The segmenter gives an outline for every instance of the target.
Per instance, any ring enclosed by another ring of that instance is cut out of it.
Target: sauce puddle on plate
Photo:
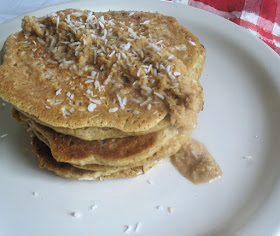
[[[179,152],[171,156],[171,162],[182,175],[189,180],[195,184],[208,183],[221,177],[222,175],[222,171],[218,164],[214,159],[207,149],[205,145],[193,139],[192,138],[191,142],[183,146],[179,151]]]

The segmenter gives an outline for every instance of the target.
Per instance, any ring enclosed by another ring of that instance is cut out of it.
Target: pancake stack
[[[198,38],[177,22],[175,18],[156,13],[123,11],[95,12],[67,9],[41,17],[25,16],[22,21],[22,31],[12,35],[7,39],[1,52],[0,83],[0,96],[13,105],[11,113],[16,120],[24,125],[32,144],[33,150],[39,158],[40,166],[48,169],[65,178],[74,179],[99,180],[126,177],[133,177],[144,173],[163,159],[176,153],[185,144],[190,142],[192,129],[196,126],[197,115],[203,108],[203,94],[199,80],[205,58],[205,51]]]

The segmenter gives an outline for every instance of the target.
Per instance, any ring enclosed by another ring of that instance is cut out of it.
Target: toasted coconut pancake
[[[44,139],[46,144],[50,147],[53,157],[59,162],[63,162],[80,165],[93,164],[116,166],[120,166],[135,165],[135,163],[142,161],[151,156],[161,148],[162,146],[169,145],[171,140],[178,134],[178,129],[174,127],[170,127],[166,129],[140,136],[134,136],[122,138],[101,140],[87,141],[71,136],[58,133],[47,127],[41,125],[31,120],[28,124],[40,138],[42,136]]]
[[[150,165],[131,168],[126,169],[117,171],[95,171],[80,169],[71,165],[67,163],[58,162],[52,157],[50,149],[42,142],[35,136],[31,136],[32,144],[32,148],[34,153],[36,153],[39,158],[40,166],[42,168],[46,168],[51,171],[55,172],[56,174],[65,178],[71,179],[86,180],[103,180],[117,178],[134,177],[143,174],[149,170],[152,166],[156,164],[156,162],[150,164]]]
[[[132,14],[125,11],[112,11],[100,13],[68,9],[42,17],[24,17],[22,24],[23,31],[13,34],[6,40],[3,50],[3,63],[0,69],[0,96],[5,100],[13,104],[17,109],[33,116],[45,123],[54,126],[72,129],[91,127],[108,127],[127,132],[139,132],[149,130],[154,127],[169,114],[171,125],[192,129],[196,123],[197,113],[202,109],[203,103],[202,89],[198,80],[201,73],[205,57],[205,50],[197,38],[188,30],[179,24],[175,18],[156,13],[136,12]]]
[[[191,132],[188,130],[180,130],[178,134],[166,145],[162,146],[159,150],[150,157],[134,164],[132,165],[121,167],[106,166],[102,165],[93,164],[83,165],[79,165],[73,164],[75,167],[83,169],[99,171],[112,169],[117,168],[119,169],[124,168],[128,168],[146,165],[150,165],[150,163],[154,163],[155,161],[157,162],[178,152],[178,151],[184,144],[188,144],[191,140],[190,135]]]
[[[161,121],[155,126],[151,129],[146,131],[134,132],[125,132],[114,128],[98,127],[92,127],[73,129],[73,130],[68,128],[58,127],[51,126],[47,124],[42,122],[38,119],[33,116],[31,116],[27,114],[17,110],[13,107],[12,106],[11,113],[12,117],[16,119],[19,122],[25,122],[29,120],[33,120],[38,123],[47,127],[51,128],[57,132],[64,134],[73,136],[82,139],[90,141],[93,140],[102,140],[110,138],[119,138],[131,136],[137,136],[146,134],[161,130],[169,126],[170,126],[170,119],[167,117]]]
[[[185,144],[191,141],[190,135],[197,122],[197,114],[203,109],[203,94],[199,80],[205,59],[205,49],[196,36],[178,23],[174,17],[165,16],[158,13],[120,11],[98,12],[67,9],[41,17],[25,16],[22,21],[22,31],[11,35],[6,41],[0,54],[0,97],[14,105],[10,113],[17,121],[23,123],[32,143],[33,150],[39,158],[40,166],[48,169],[63,177],[71,179],[107,179],[137,176],[144,173],[163,159],[176,153]]]
[[[125,166],[114,166],[95,164],[84,164],[86,165],[72,164],[72,165],[78,168],[83,169],[98,171],[112,170],[112,171],[124,169],[134,167],[146,165],[149,165],[149,163],[154,163],[155,161],[159,161],[174,154],[175,153],[180,149],[183,144],[187,144],[191,141],[190,137],[191,131],[189,130],[184,129],[180,129],[177,135],[172,138],[169,143],[160,147],[158,151],[155,152],[152,156],[148,157],[147,158],[140,161],[136,161],[132,164]],[[30,126],[30,123],[26,123],[28,130],[32,130],[39,140],[43,142],[49,147],[50,145],[49,141],[35,128],[34,129],[34,124]]]
[[[183,129],[181,129],[176,136],[175,135],[169,143],[169,144],[163,146],[156,152],[150,157],[147,158],[139,162],[135,162],[134,164],[126,166],[113,166],[94,164],[79,165],[75,164],[71,164],[71,165],[80,169],[91,170],[99,172],[103,172],[106,171],[106,173],[111,173],[130,168],[137,167],[150,166],[161,161],[161,160],[174,154],[180,149],[182,145],[190,143],[191,140],[190,135],[191,131]],[[25,128],[34,133],[32,134],[35,135],[40,141],[44,143],[49,147],[49,143],[47,139],[39,132],[27,123],[25,124]]]

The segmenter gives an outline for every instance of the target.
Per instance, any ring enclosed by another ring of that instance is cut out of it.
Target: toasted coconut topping
[[[72,128],[85,127],[95,125],[106,125],[123,129],[140,129],[147,123],[145,130],[151,128],[153,124],[148,125],[149,121],[157,118],[157,123],[169,114],[172,125],[190,127],[195,126],[197,113],[202,109],[203,99],[201,87],[198,81],[204,60],[204,50],[195,36],[178,24],[174,18],[163,16],[157,13],[131,12],[116,12],[98,13],[73,9],[68,9],[50,14],[44,17],[35,17],[25,16],[22,23],[23,31],[15,34],[10,40],[19,48],[29,48],[28,53],[21,52],[20,56],[25,58],[31,66],[30,68],[38,68],[38,84],[47,87],[43,90],[47,91],[42,108],[47,109],[49,116],[56,117],[53,121],[45,121],[55,126],[68,126]],[[122,120],[135,119],[144,119],[138,123],[130,127],[117,118],[127,116]],[[19,108],[31,114],[44,119],[43,110],[37,113],[19,106]],[[109,119],[103,122],[105,112]],[[127,115],[127,111],[131,111],[132,116]],[[196,55],[193,65],[192,56]],[[75,121],[64,122],[66,119]],[[64,118],[58,118],[58,114]],[[146,117],[141,114],[146,113]]]

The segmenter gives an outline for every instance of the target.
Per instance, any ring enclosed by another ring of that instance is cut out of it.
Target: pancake
[[[140,136],[134,136],[122,138],[101,140],[87,141],[71,136],[58,133],[47,127],[41,125],[33,121],[28,123],[40,139],[41,135],[46,141],[45,143],[50,147],[53,158],[59,162],[63,162],[80,165],[93,164],[116,166],[123,166],[132,165],[138,162],[142,161],[151,156],[162,147],[169,144],[172,139],[177,136],[179,132],[177,128],[173,127],[170,127],[163,130]]]
[[[40,166],[42,168],[46,168],[60,176],[71,179],[88,180],[104,180],[108,179],[117,178],[134,177],[145,173],[151,168],[158,163],[163,159],[177,152],[184,143],[190,142],[190,132],[186,130],[180,130],[179,134],[171,140],[170,144],[164,146],[157,152],[153,156],[146,159],[139,163],[135,166],[126,166],[116,167],[112,166],[92,165],[72,165],[68,163],[62,162],[57,162],[52,156],[51,151],[46,144],[38,139],[37,135],[26,125],[32,144],[32,148],[39,158]]]
[[[191,141],[190,134],[191,132],[188,130],[180,130],[178,134],[179,135],[174,136],[168,144],[163,146],[155,153],[152,156],[145,159],[139,162],[136,162],[135,164],[124,167],[116,167],[118,168],[136,167],[138,166],[147,165],[154,162],[154,161],[158,161],[158,162],[178,152],[178,151],[183,145],[187,145]],[[75,167],[83,169],[99,171],[102,170],[107,170],[111,168],[115,168],[115,167],[92,164],[84,165],[79,165],[73,164]]]
[[[3,63],[0,69],[0,96],[6,101],[11,103],[19,110],[35,117],[44,123],[54,127],[68,128],[73,130],[81,128],[94,127],[104,127],[113,128],[126,132],[140,132],[149,130],[158,125],[166,116],[170,114],[170,123],[175,126],[191,129],[196,125],[197,113],[202,110],[203,100],[202,89],[198,80],[200,76],[205,58],[205,51],[198,39],[188,30],[179,24],[175,18],[156,13],[116,11],[94,13],[89,11],[83,11],[72,9],[68,9],[42,17],[33,17],[25,16],[22,23],[23,31],[13,34],[6,40],[3,50]]]
[[[170,144],[174,143],[175,141],[174,145],[166,145],[162,146],[159,150],[150,157],[139,162],[135,162],[135,164],[134,165],[122,166],[108,166],[104,165],[92,164],[81,165],[71,164],[71,165],[80,169],[96,171],[96,172],[100,173],[100,172],[108,174],[114,173],[123,170],[130,169],[136,167],[151,166],[155,164],[153,163],[158,163],[165,158],[172,155],[178,151],[183,144],[191,142],[190,141],[190,132],[186,130],[181,130],[178,135],[171,140]],[[32,132],[36,137],[37,138],[47,146],[49,147],[49,144],[47,140],[38,132],[33,128],[26,124],[26,129]]]
[[[65,178],[71,179],[86,180],[104,180],[116,178],[136,177],[137,176],[145,173],[154,165],[158,163],[154,162],[153,165],[149,165],[140,167],[129,168],[124,170],[120,170],[116,172],[102,172],[80,169],[75,167],[67,163],[57,162],[52,156],[49,148],[35,136],[31,136],[32,144],[32,149],[34,153],[36,153],[39,159],[40,165],[41,168],[45,168],[56,173],[56,174]]]
[[[136,165],[126,166],[109,166],[93,164],[89,165],[79,165],[71,164],[71,166],[73,166],[79,169],[96,171],[97,173],[96,174],[104,173],[109,174],[117,172],[123,170],[131,169],[131,168],[135,169],[137,167],[141,167],[141,168],[149,166],[151,167],[158,163],[167,157],[171,156],[179,150],[183,144],[191,142],[190,141],[190,137],[189,133],[191,132],[185,130],[181,130],[178,135],[171,140],[170,144],[162,147],[154,154],[146,159],[137,163],[134,164]],[[35,131],[33,134],[35,135],[38,140],[41,140],[41,136],[39,139],[38,136]],[[28,128],[29,132],[32,130]]]
[[[151,129],[146,131],[136,132],[124,132],[120,130],[113,128],[91,127],[76,129],[72,129],[60,127],[57,127],[51,126],[41,121],[33,116],[28,115],[27,113],[21,112],[12,107],[11,112],[11,116],[19,122],[31,120],[33,120],[38,123],[42,125],[46,126],[52,129],[57,132],[64,134],[73,136],[82,139],[90,141],[93,140],[102,140],[110,138],[119,138],[131,136],[137,136],[146,134],[161,130],[169,126],[170,126],[170,121],[169,117],[167,117],[161,121],[155,126]]]
[[[90,180],[132,177],[143,174],[163,159],[176,153],[184,144],[189,145],[191,133],[197,122],[197,116],[203,107],[203,93],[199,80],[205,59],[205,50],[197,37],[178,23],[174,17],[165,16],[158,13],[122,11],[96,12],[66,9],[43,17],[25,16],[22,21],[22,31],[12,35],[6,40],[1,52],[0,81],[0,97],[12,104],[11,115],[19,122],[23,124],[30,138],[33,150],[39,158],[40,166],[54,172],[63,177],[71,179],[86,179]]]
[[[108,165],[92,164],[88,164],[82,165],[70,163],[74,166],[81,169],[93,170],[97,171],[112,170],[117,170],[134,167],[146,165],[155,161],[159,161],[174,154],[180,149],[183,144],[187,144],[191,141],[190,137],[191,131],[189,130],[179,129],[177,135],[173,136],[169,143],[165,145],[163,145],[151,156],[147,157],[147,158],[140,161],[136,161],[132,164],[125,166],[112,166]],[[31,131],[36,135],[39,140],[43,142],[50,148],[50,144],[48,140],[39,132],[34,127],[34,125],[30,125],[29,121],[28,123],[26,123],[28,131],[29,130],[33,130]],[[93,144],[93,148],[94,150],[94,146]]]

